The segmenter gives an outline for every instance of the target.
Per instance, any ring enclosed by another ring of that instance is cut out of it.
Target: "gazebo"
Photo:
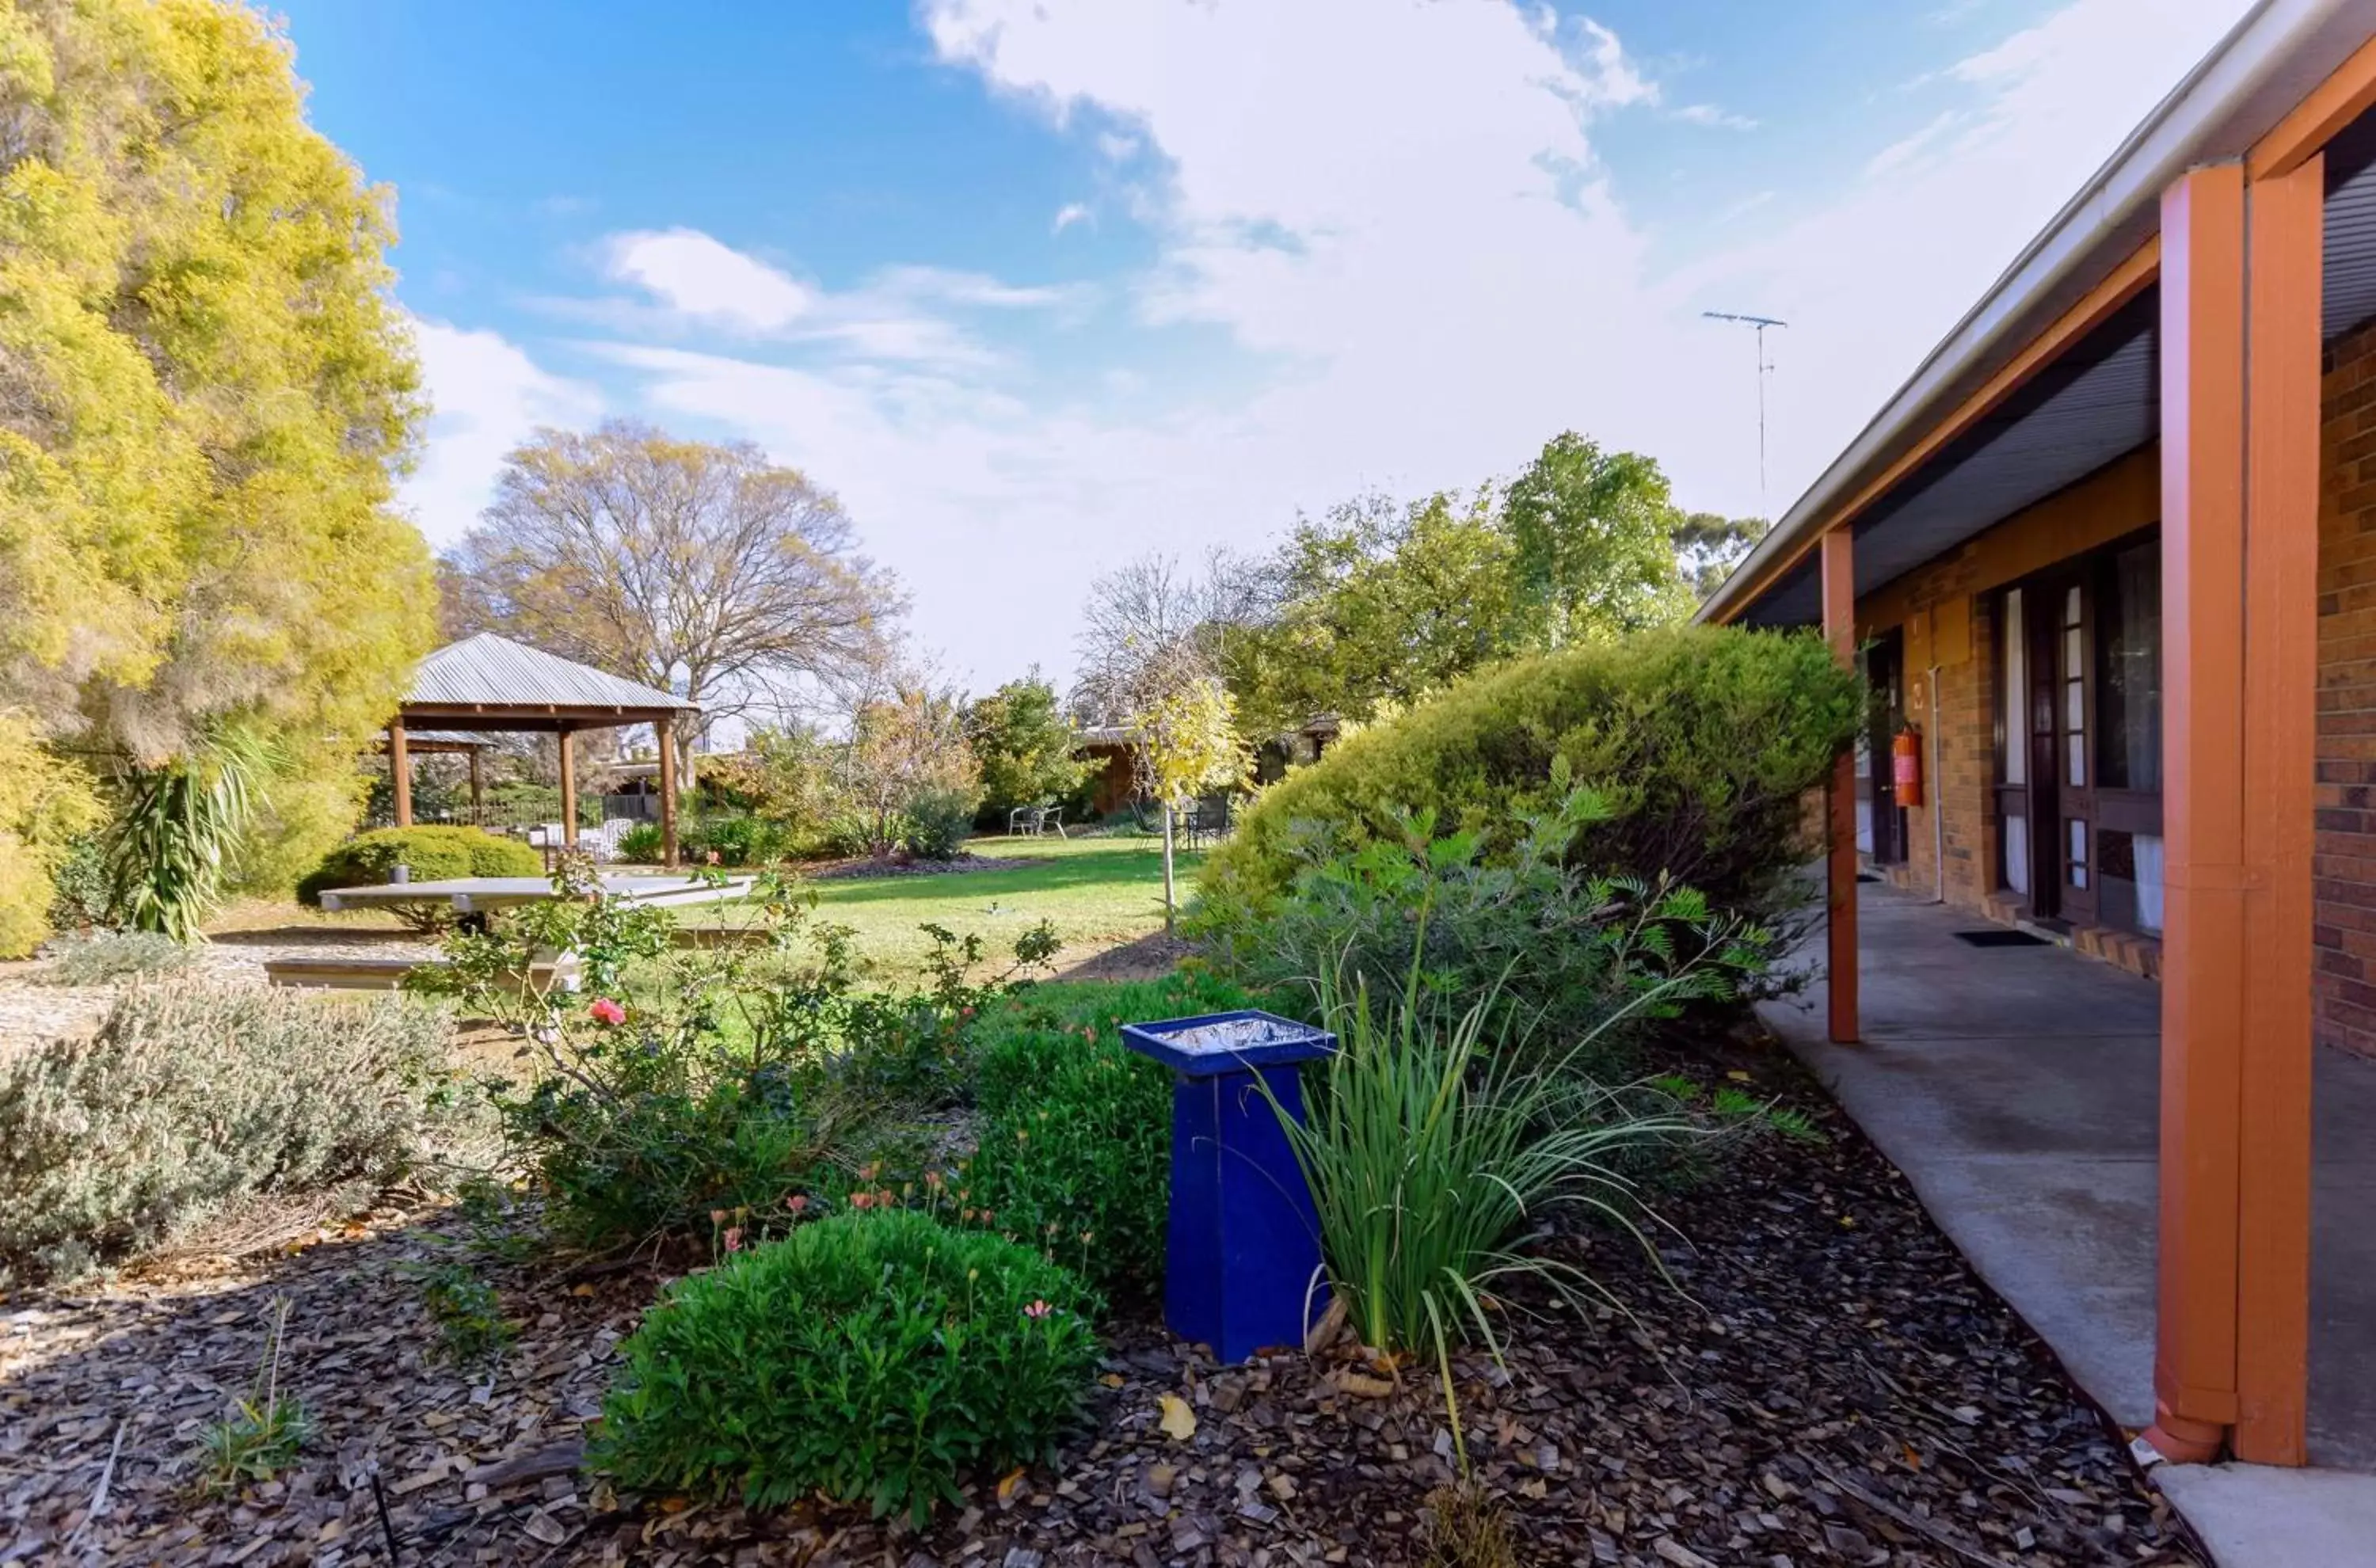
[[[483,632],[436,650],[422,660],[401,708],[386,728],[386,749],[392,775],[396,826],[412,826],[410,757],[412,751],[464,751],[470,754],[476,799],[480,734],[490,732],[550,732],[557,738],[564,841],[573,847],[577,839],[576,770],[572,736],[578,731],[648,724],[655,728],[664,861],[671,868],[679,863],[674,732],[678,719],[697,714],[696,706],[683,698]]]

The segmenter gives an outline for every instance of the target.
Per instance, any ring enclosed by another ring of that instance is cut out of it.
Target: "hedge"
[[[386,883],[393,865],[409,865],[412,881],[427,881],[470,876],[541,876],[546,868],[539,851],[521,841],[501,837],[474,827],[440,826],[379,829],[360,834],[328,851],[319,867],[301,880],[296,890],[301,902],[316,905],[323,890]]]
[[[1358,733],[1265,790],[1201,871],[1201,921],[1254,921],[1290,884],[1315,834],[1345,850],[1399,829],[1404,814],[1433,813],[1435,832],[1481,831],[1491,853],[1516,845],[1523,815],[1554,810],[1572,786],[1593,790],[1611,810],[1579,832],[1570,861],[1597,872],[1673,877],[1702,891],[1717,908],[1756,917],[1775,912],[1790,896],[1783,881],[1811,852],[1803,805],[1867,712],[1863,683],[1812,635],[1688,625],[1535,657],[1481,672],[1388,723]]]

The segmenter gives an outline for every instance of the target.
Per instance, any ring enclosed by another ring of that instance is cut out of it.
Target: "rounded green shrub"
[[[618,1348],[622,1362],[588,1459],[634,1489],[711,1497],[738,1492],[750,1507],[778,1506],[814,1492],[922,1521],[937,1502],[960,1502],[959,1476],[997,1471],[1044,1457],[1073,1423],[1099,1359],[1098,1340],[1084,1314],[1092,1301],[1076,1276],[1028,1249],[987,1233],[952,1230],[919,1212],[837,1215],[729,1259],[720,1268],[682,1281]]]
[[[414,882],[472,876],[540,876],[545,870],[541,853],[522,841],[501,837],[472,826],[432,826],[373,830],[360,834],[329,850],[319,867],[301,880],[296,890],[301,901],[316,905],[324,890],[388,882],[391,868],[399,863],[409,866]]]
[[[1123,1047],[1120,1026],[1262,1005],[1262,999],[1209,975],[1182,973],[1151,982],[1049,982],[1020,991],[984,1011],[974,1024],[979,1143],[965,1177],[965,1206],[976,1215],[988,1210],[992,1228],[1046,1246],[1114,1299],[1153,1300],[1160,1296],[1165,1252],[1172,1121],[1172,1076],[1165,1067]]]
[[[1347,738],[1320,759],[1267,789],[1201,870],[1199,921],[1206,931],[1252,929],[1290,884],[1315,834],[1344,850],[1404,835],[1403,817],[1432,814],[1434,832],[1481,832],[1489,858],[1515,853],[1528,816],[1555,812],[1575,787],[1590,790],[1603,809],[1583,825],[1567,856],[1571,865],[1654,879],[1666,874],[1702,892],[1717,909],[1760,919],[1788,900],[1785,881],[1812,853],[1803,805],[1867,711],[1863,683],[1812,635],[1689,625],[1532,657],[1480,673],[1391,721]]]
[[[491,1131],[480,1098],[446,1068],[451,1021],[446,1010],[405,996],[335,1003],[308,992],[181,980],[138,985],[119,998],[95,1037],[59,1039],[0,1060],[0,1289],[30,1278],[75,1276],[184,1236],[225,1206],[251,1198],[300,1196],[358,1183],[357,1199],[442,1149],[488,1158]]]

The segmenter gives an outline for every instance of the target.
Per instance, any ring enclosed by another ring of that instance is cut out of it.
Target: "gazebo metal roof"
[[[434,651],[422,662],[403,705],[408,716],[470,717],[615,715],[617,722],[635,722],[659,710],[672,713],[695,710],[695,705],[682,697],[483,632]]]

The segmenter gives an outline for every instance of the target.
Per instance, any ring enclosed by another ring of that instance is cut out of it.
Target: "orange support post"
[[[557,729],[557,756],[563,825],[563,848],[575,851],[578,842],[577,804],[573,733],[564,724]]]
[[[1859,1024],[1857,921],[1857,866],[1854,758],[1851,751],[1844,751],[1835,762],[1827,795],[1827,960],[1828,1034],[1835,1043],[1855,1043],[1860,1037]],[[1822,536],[1821,572],[1824,634],[1835,656],[1846,666],[1853,666],[1856,646],[1854,615],[1853,539],[1848,527],[1839,525]]]
[[[677,758],[672,719],[664,715],[655,722],[657,768],[663,843],[663,865],[671,870],[679,866]]]
[[[2316,153],[2281,175],[2247,185],[2244,773],[2251,810],[2244,820],[2245,962],[2239,1108],[2237,1418],[2232,1445],[2239,1459],[2283,1466],[2306,1464],[2311,1209],[2315,731],[2323,156]]]
[[[2172,1460],[2214,1458],[2236,1416],[2239,1128],[2246,968],[2244,807],[2244,209],[2242,168],[2233,163],[2197,169],[2177,179],[2163,195],[2160,320],[2164,606],[2165,920],[2161,1041],[2160,1210],[2154,1446]]]
[[[387,725],[387,752],[392,784],[394,824],[398,828],[412,826],[411,772],[406,726],[399,720]]]

